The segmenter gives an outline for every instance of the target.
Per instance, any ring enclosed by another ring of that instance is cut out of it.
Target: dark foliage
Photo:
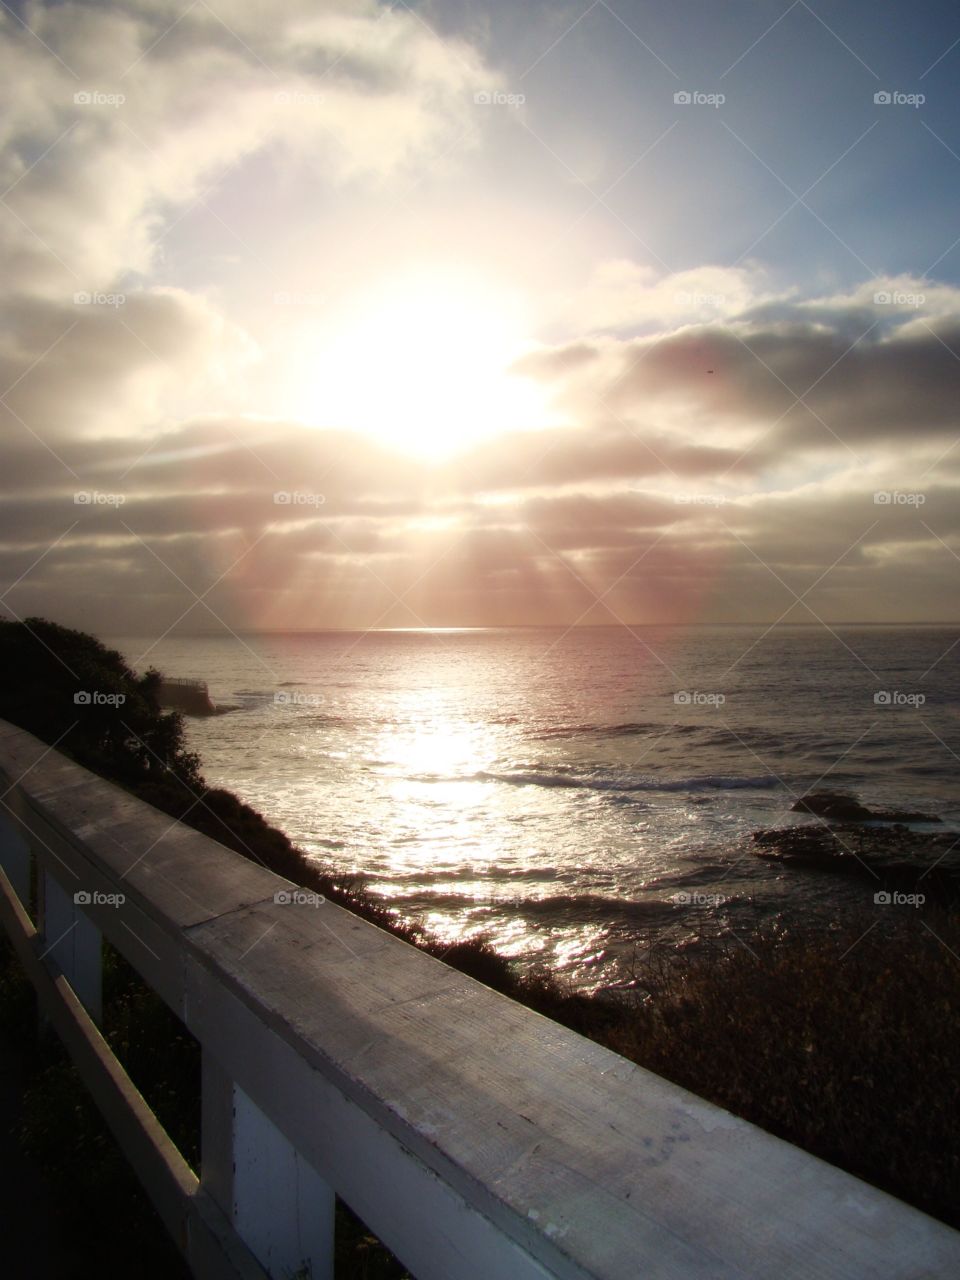
[[[644,980],[645,996],[602,1036],[611,1048],[674,1082],[959,1228],[956,1192],[960,1178],[960,921],[945,916],[901,919],[887,925],[790,938],[768,932],[715,946],[683,962],[674,955]]]
[[[33,617],[21,623],[0,621],[0,717],[24,728],[96,772],[132,789],[144,784],[162,782],[195,789],[200,785],[199,760],[184,748],[181,718],[176,713],[162,714],[155,698],[161,675],[153,669],[140,678],[125,664],[119,652],[107,649],[94,637]]]

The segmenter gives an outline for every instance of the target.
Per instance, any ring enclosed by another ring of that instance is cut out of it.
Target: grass
[[[960,1211],[955,1192],[960,1182],[960,924],[956,916],[912,917],[886,925],[814,936],[790,937],[761,932],[743,942],[729,941],[690,960],[648,966],[646,992],[602,1039],[616,1051],[742,1117],[960,1229]]]

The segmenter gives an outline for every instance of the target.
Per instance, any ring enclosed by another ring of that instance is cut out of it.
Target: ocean
[[[628,983],[638,955],[655,943],[684,948],[719,935],[747,940],[759,922],[790,930],[826,929],[873,906],[870,884],[758,859],[753,831],[812,820],[790,808],[810,788],[849,792],[868,805],[916,810],[960,832],[960,632],[955,628],[781,627],[426,630],[168,637],[156,644],[127,637],[108,639],[134,667],[207,680],[213,701],[237,708],[217,717],[187,720],[189,746],[200,754],[207,783],[234,790],[326,868],[358,875],[390,908],[450,941],[481,935],[526,968],[547,968],[585,991]]]

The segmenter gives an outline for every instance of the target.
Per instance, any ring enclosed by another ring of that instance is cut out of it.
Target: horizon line
[[[869,620],[783,623],[771,624],[767,621],[752,621],[742,622],[700,622],[696,623],[652,622],[588,624],[538,623],[506,623],[463,625],[426,625],[406,627],[376,627],[268,628],[231,628],[190,632],[167,633],[162,639],[184,639],[227,638],[231,636],[275,636],[420,634],[489,632],[494,631],[598,631],[672,628],[678,630],[753,628],[769,627],[770,631],[788,629],[821,630],[859,628],[925,629],[960,628],[960,620],[908,621],[883,621]],[[118,631],[112,634],[135,638],[153,638],[153,632]]]

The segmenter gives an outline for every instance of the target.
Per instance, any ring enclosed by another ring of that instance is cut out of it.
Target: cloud
[[[0,420],[11,443],[26,433],[58,454],[63,442],[84,435],[128,434],[131,422],[154,429],[161,414],[164,394],[173,384],[181,396],[194,383],[213,391],[225,385],[233,371],[254,357],[256,348],[248,336],[200,296],[181,290],[159,287],[130,294],[80,291],[70,303],[20,296],[8,300],[0,330],[0,384],[4,389]]]
[[[853,455],[867,446],[941,441],[957,436],[960,425],[960,291],[915,280],[878,280],[847,296],[800,301],[792,297],[765,300],[719,321],[670,328],[637,338],[580,340],[526,358],[523,373],[543,379],[581,416],[599,405],[629,424],[640,414],[658,419],[680,438],[706,440],[719,447],[761,438],[781,452],[814,449]],[[930,302],[905,301],[929,296]]]
[[[475,119],[472,94],[496,81],[475,50],[460,40],[439,41],[414,13],[363,0],[355,4],[288,5],[268,12],[241,5],[211,6],[40,4],[29,7],[30,31],[7,13],[0,24],[0,69],[3,74],[3,159],[0,172],[7,208],[0,224],[0,241],[10,261],[7,289],[58,297],[78,289],[108,288],[123,272],[147,273],[158,264],[171,215],[203,200],[207,186],[259,152],[321,173],[325,184],[388,177],[456,140],[462,149]]]
[[[211,188],[258,157],[279,172],[292,165],[312,192],[362,180],[385,182],[435,158],[455,138],[462,149],[476,118],[472,92],[497,81],[476,50],[464,41],[436,38],[417,14],[364,0],[350,3],[292,4],[270,13],[242,4],[188,7],[151,1],[121,5],[32,4],[21,24],[10,11],[0,16],[2,121],[0,240],[6,263],[0,294],[5,316],[0,332],[0,418],[15,466],[32,442],[38,475],[56,458],[71,477],[73,448],[78,436],[126,438],[130,463],[154,436],[199,405],[214,405],[221,414],[243,403],[244,377],[262,356],[257,343],[213,293],[161,284],[171,230],[193,209],[206,208]],[[237,242],[219,214],[210,214],[231,245]],[[242,245],[247,266],[254,251]]]
[[[687,324],[705,323],[741,313],[749,306],[756,306],[768,290],[763,269],[758,266],[737,267],[703,266],[667,274],[626,258],[598,263],[582,290],[567,301],[561,312],[569,323],[586,333],[615,333],[648,329],[659,331]]]
[[[100,631],[229,626],[316,626],[774,619],[791,608],[810,621],[791,591],[828,619],[939,618],[956,598],[960,469],[960,289],[911,276],[885,276],[817,294],[774,282],[761,265],[696,265],[668,274],[622,258],[597,263],[578,290],[553,294],[546,329],[564,336],[523,359],[517,371],[542,383],[564,423],[533,431],[502,430],[441,464],[418,461],[360,435],[247,412],[246,387],[276,352],[239,320],[226,289],[175,276],[172,244],[181,219],[205,209],[209,239],[195,250],[204,267],[227,258],[255,290],[267,241],[283,238],[283,193],[318,211],[347,188],[396,194],[481,140],[473,93],[502,83],[473,45],[432,34],[418,13],[364,1],[262,8],[233,0],[186,9],[162,0],[121,5],[35,4],[24,11],[33,34],[7,13],[0,20],[1,245],[6,254],[0,346],[0,583],[13,613],[41,612]],[[261,237],[243,241],[227,224],[248,199],[264,203]],[[278,346],[293,344],[305,305],[263,325]],[[372,345],[363,372],[376,384],[390,364]],[[369,248],[359,237],[341,247],[351,272]],[[316,320],[303,322],[307,374]]]
[[[196,421],[171,430],[138,462],[135,440],[73,442],[67,455],[83,482],[72,481],[51,459],[0,510],[0,574],[8,584],[23,579],[6,600],[19,615],[56,606],[58,617],[103,629],[161,632],[190,610],[181,626],[215,628],[217,616],[231,627],[272,626],[470,625],[495,622],[649,621],[774,619],[791,608],[800,621],[813,618],[791,595],[804,596],[818,615],[835,621],[899,615],[936,617],[954,591],[959,565],[949,548],[960,541],[960,512],[955,485],[941,479],[925,487],[920,505],[903,494],[877,504],[877,483],[852,471],[822,482],[773,492],[719,485],[715,476],[695,476],[683,485],[661,469],[637,481],[610,477],[591,486],[567,473],[559,485],[534,471],[535,484],[489,491],[459,475],[397,456],[354,435],[240,420]],[[279,489],[300,493],[302,501],[276,502]],[[22,473],[25,445],[12,459]],[[77,505],[76,490],[95,495]],[[903,477],[889,476],[891,491]]]
[[[162,631],[169,626],[340,626],[715,620],[938,618],[955,593],[960,537],[957,467],[951,465],[948,425],[951,364],[936,353],[953,322],[946,312],[926,325],[873,308],[883,329],[857,368],[829,383],[835,432],[845,431],[866,456],[859,464],[833,433],[763,419],[782,405],[755,376],[746,338],[781,370],[809,377],[833,365],[866,304],[856,299],[817,303],[814,323],[788,298],[747,314],[735,339],[719,325],[680,329],[655,340],[585,342],[540,353],[533,362],[540,377],[575,381],[583,412],[576,426],[504,435],[438,467],[405,457],[359,435],[241,417],[201,417],[169,427],[150,441],[137,431],[98,436],[64,433],[61,461],[24,433],[10,445],[3,483],[18,491],[0,519],[0,573],[17,586],[6,602],[20,615],[57,604],[62,616],[79,624]],[[107,356],[94,330],[80,332],[90,358],[66,360],[62,385],[54,363],[45,373],[50,406],[95,398],[117,383],[125,348]],[[936,373],[943,408],[910,430],[913,470],[904,465],[898,418]],[[884,385],[886,401],[866,432],[860,382],[867,366]],[[717,371],[693,397],[684,375],[701,343],[710,349]],[[176,295],[163,295],[149,317],[159,343],[165,324],[192,305]],[[20,339],[30,351],[49,333],[50,307],[38,307]],[[737,422],[767,428],[744,458],[728,437]],[[928,444],[946,458],[924,476],[921,465]],[[737,358],[736,373],[715,358],[720,351]],[[101,495],[77,506],[77,489]],[[302,495],[278,504],[278,490]]]

